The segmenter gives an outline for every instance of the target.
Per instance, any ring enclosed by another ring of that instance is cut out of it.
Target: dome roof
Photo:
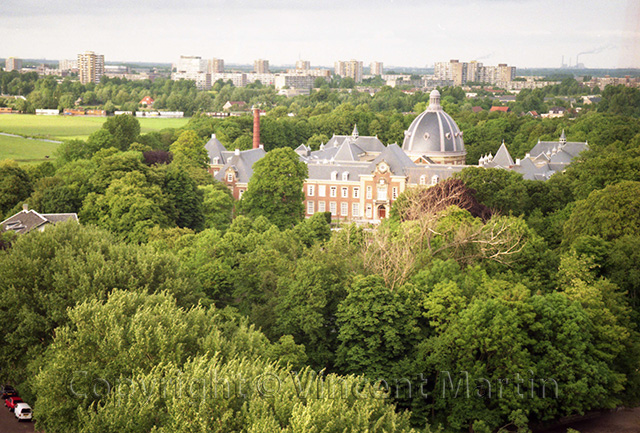
[[[440,94],[437,90],[433,90],[430,95],[430,102],[428,108],[415,119],[405,133],[405,137],[403,143],[402,148],[407,154],[414,155],[436,156],[443,155],[466,155],[462,133],[455,122],[442,108],[440,104]]]

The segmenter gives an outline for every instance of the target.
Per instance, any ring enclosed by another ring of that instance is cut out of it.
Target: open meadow
[[[0,116],[0,132],[19,135],[25,137],[30,137],[61,141],[72,139],[87,139],[89,135],[100,128],[107,118],[103,117],[42,116],[18,114],[5,114]],[[22,163],[38,162],[54,158],[54,152],[59,144],[19,137],[12,137],[0,135],[0,159],[10,158]],[[169,119],[147,118],[139,119],[142,134],[169,128],[180,128],[188,123],[188,118]]]

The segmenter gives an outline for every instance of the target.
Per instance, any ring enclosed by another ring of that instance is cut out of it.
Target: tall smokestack
[[[253,149],[256,149],[260,147],[260,115],[258,107],[254,107],[253,110]]]

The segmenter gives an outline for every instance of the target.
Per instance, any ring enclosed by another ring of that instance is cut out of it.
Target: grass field
[[[83,117],[61,116],[44,116],[13,114],[2,114],[0,118],[0,132],[3,132],[25,136],[38,137],[57,140],[78,139],[85,139],[92,133],[101,127],[106,120],[106,117]],[[167,119],[139,118],[142,133],[157,131],[167,128],[178,128],[188,124],[189,118]]]
[[[90,134],[99,129],[106,120],[105,117],[42,116],[14,114],[2,114],[0,118],[0,132],[14,134],[29,137],[43,138],[61,141],[72,139],[86,139]],[[22,163],[35,163],[53,159],[55,150],[59,144],[18,137],[9,137],[0,135],[0,159],[13,159]],[[140,118],[141,133],[147,133],[168,128],[180,128],[188,123],[189,118],[168,119]]]
[[[54,153],[59,144],[51,143],[40,140],[28,139],[20,137],[11,137],[0,135],[0,160],[7,159],[13,159],[20,163],[36,163],[54,159]]]

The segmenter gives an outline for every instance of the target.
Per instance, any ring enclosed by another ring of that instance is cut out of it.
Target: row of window
[[[340,216],[345,217],[349,217],[349,202],[340,202]],[[351,203],[351,217],[360,217],[360,203]],[[329,202],[329,211],[333,217],[338,215],[338,203],[334,201]],[[310,215],[314,214],[316,211],[316,201],[307,201],[307,214]],[[326,212],[327,210],[325,201],[317,201],[317,212]]]
[[[376,200],[388,200],[388,188],[386,184],[377,186]],[[308,184],[306,197],[313,197],[316,192],[316,185],[312,184]],[[317,185],[317,191],[318,197],[326,197],[326,185]],[[329,186],[329,197],[334,198],[338,196],[338,186]],[[349,187],[340,187],[340,194],[341,198],[349,198]],[[366,199],[369,200],[373,199],[373,190],[372,186],[366,186]],[[360,187],[352,187],[352,193],[351,198],[360,198]],[[397,199],[398,193],[398,187],[392,187],[392,198],[393,200]]]
[[[351,203],[351,215],[349,215],[349,202],[340,202],[340,217],[349,218],[347,217],[358,218],[362,216],[359,203]],[[316,212],[326,212],[326,201],[317,201],[317,211],[316,208],[316,202],[312,201],[307,201],[307,215],[312,215]],[[333,217],[338,216],[338,203],[333,201],[329,202],[329,211]],[[366,207],[364,216],[369,219],[374,217],[372,204],[367,204]],[[383,216],[379,217],[383,219]]]

